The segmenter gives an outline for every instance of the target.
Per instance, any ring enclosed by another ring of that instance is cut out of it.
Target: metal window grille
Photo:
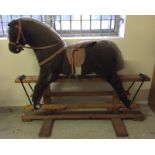
[[[123,20],[120,15],[0,15],[0,37],[6,37],[7,35],[7,25],[11,20],[20,18],[25,17],[30,17],[36,19],[49,25],[55,29],[62,37],[79,37],[88,36],[86,37],[93,36],[118,36],[119,32],[120,24],[122,24]]]

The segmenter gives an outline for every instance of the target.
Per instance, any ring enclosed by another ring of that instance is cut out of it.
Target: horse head
[[[22,20],[20,19],[16,20],[14,20],[9,23],[8,22],[9,30],[8,28],[9,40],[9,47],[10,51],[14,53],[18,53],[22,51],[25,44],[26,44],[24,36],[22,29]]]
[[[14,53],[18,53],[22,51],[24,48],[28,48],[33,50],[36,54],[38,59],[41,59],[40,61],[44,58],[44,54],[40,54],[40,51],[49,52],[53,52],[58,50],[61,49],[61,51],[65,49],[66,44],[65,43],[61,38],[60,36],[56,31],[45,24],[34,19],[28,18],[22,18],[15,20],[11,21],[8,25],[9,27],[8,31],[9,39],[9,47],[10,51]],[[30,45],[28,46],[24,45],[26,44]]]

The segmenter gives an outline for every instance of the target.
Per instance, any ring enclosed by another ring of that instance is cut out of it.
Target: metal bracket
[[[22,86],[27,97],[30,104],[32,105],[32,103],[31,99],[29,95],[23,82],[23,80],[27,77],[24,75],[22,75],[17,78],[19,79]],[[29,82],[28,84],[33,93],[33,89],[31,85],[30,84]]]
[[[133,103],[139,92],[145,80],[149,79],[148,78],[145,74],[140,73],[139,76],[141,80],[141,82],[138,88],[137,89],[137,90],[134,95],[131,101],[131,103]],[[128,93],[134,85],[135,83],[135,81],[131,83],[131,84],[127,90]]]

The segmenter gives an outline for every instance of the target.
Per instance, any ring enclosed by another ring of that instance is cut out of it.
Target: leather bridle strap
[[[25,44],[26,42],[22,29],[22,25],[21,20],[20,18],[18,21],[18,35],[17,39],[16,44],[19,44],[20,38],[21,36],[24,42]]]
[[[26,40],[23,33],[22,28],[22,21],[20,18],[18,21],[18,31],[17,38],[16,42],[9,41],[10,44],[15,45],[18,49],[18,47],[32,49],[34,50],[45,49],[51,48],[61,44],[63,43],[59,42],[54,44],[38,47],[32,47],[23,45],[22,46],[19,42],[21,38],[21,36],[25,44],[26,42]]]
[[[15,45],[17,47],[23,47],[23,45],[19,44],[19,42],[21,38],[21,36],[25,44],[26,41],[24,35],[22,31],[21,21],[19,18],[18,22],[18,26],[17,24],[18,30],[17,38],[16,42],[9,41],[9,43]]]
[[[18,31],[17,38],[16,42],[9,41],[11,42],[9,43],[12,44],[16,46],[17,48],[19,47],[23,48],[27,48],[35,50],[41,49],[39,50],[43,49],[47,49],[49,48],[56,47],[58,45],[62,45],[64,46],[60,48],[55,52],[53,53],[48,57],[40,62],[39,63],[40,67],[41,66],[45,64],[51,60],[59,54],[67,48],[65,47],[67,47],[65,43],[61,41],[57,43],[45,46],[37,47],[30,47],[23,45],[19,44],[19,42],[21,38],[21,36],[25,44],[26,42],[24,35],[22,31],[22,23],[21,21],[23,20],[19,19],[18,22]]]

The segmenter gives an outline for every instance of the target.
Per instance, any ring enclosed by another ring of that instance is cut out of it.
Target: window
[[[0,37],[6,37],[7,36],[7,32],[8,26],[7,25],[11,20],[20,18],[25,17],[30,17],[36,19],[40,21],[45,22],[44,16],[40,15],[0,15]]]
[[[55,29],[62,37],[77,37],[104,36],[119,36],[121,26],[124,24],[124,19],[122,16],[118,15],[26,15],[28,16],[22,15],[1,15],[0,18],[0,37],[5,37],[7,34],[7,25],[11,20],[16,19],[22,17],[30,17],[36,19],[49,25]]]

